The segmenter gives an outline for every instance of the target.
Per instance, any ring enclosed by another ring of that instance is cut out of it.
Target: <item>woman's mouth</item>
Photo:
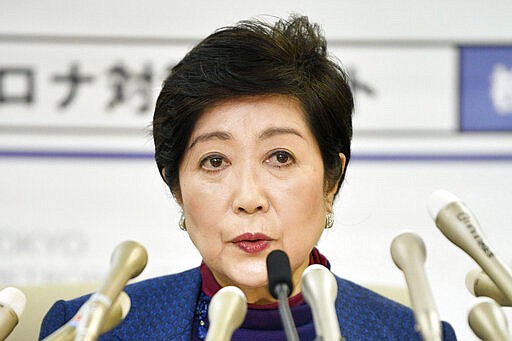
[[[258,253],[264,250],[270,246],[272,239],[268,236],[264,234],[260,233],[245,233],[238,236],[234,239],[232,241],[235,245],[243,251],[247,253],[252,254]]]

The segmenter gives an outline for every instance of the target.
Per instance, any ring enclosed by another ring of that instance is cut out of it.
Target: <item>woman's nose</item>
[[[239,175],[238,183],[235,186],[233,205],[233,210],[237,213],[242,213],[242,212],[250,214],[258,212],[265,212],[268,210],[269,204],[264,187],[254,169],[255,168],[250,167]]]

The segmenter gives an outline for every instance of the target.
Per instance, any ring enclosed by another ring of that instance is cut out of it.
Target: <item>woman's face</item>
[[[191,239],[221,286],[236,285],[242,289],[253,303],[266,301],[265,295],[267,282],[266,257],[273,249],[283,249],[289,256],[296,293],[302,272],[308,264],[310,252],[318,240],[325,224],[326,213],[331,207],[333,193],[323,193],[324,175],[322,157],[316,141],[305,120],[304,113],[296,100],[283,96],[264,96],[254,98],[236,99],[224,102],[205,111],[196,123],[179,169],[180,191],[178,198],[184,212],[187,229]]]

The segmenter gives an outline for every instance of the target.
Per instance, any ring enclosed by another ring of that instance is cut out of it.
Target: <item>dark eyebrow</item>
[[[216,138],[222,140],[228,140],[232,138],[232,135],[226,132],[220,131],[214,131],[208,133],[202,134],[198,136],[193,140],[188,148],[189,149],[190,149],[196,144],[199,142],[202,142]]]
[[[262,132],[259,136],[260,139],[264,139],[272,137],[276,135],[287,134],[292,134],[304,139],[303,135],[298,131],[292,128],[278,127],[271,127],[273,128],[269,128]]]

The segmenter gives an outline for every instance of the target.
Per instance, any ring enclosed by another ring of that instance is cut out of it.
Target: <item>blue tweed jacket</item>
[[[123,322],[114,329],[100,337],[101,341],[114,340],[190,340],[192,322],[197,299],[201,289],[201,278],[199,267],[180,273],[151,279],[128,285],[125,290],[131,299],[131,309]],[[356,340],[421,340],[420,336],[414,329],[414,317],[410,309],[351,282],[337,277],[338,293],[335,305],[342,334],[347,341]],[[55,303],[44,318],[40,332],[40,339],[47,336],[71,319],[78,309],[86,301],[88,295],[69,301],[59,301]],[[444,340],[457,340],[452,328],[448,323],[443,323]]]

